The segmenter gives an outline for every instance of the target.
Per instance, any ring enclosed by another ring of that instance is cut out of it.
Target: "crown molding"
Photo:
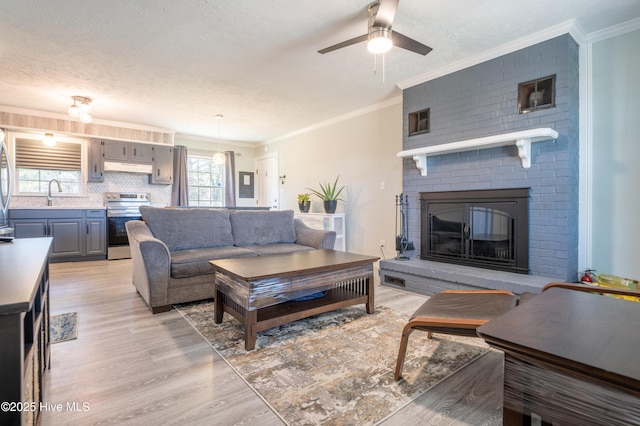
[[[589,43],[593,43],[605,40],[614,37],[622,35],[635,30],[640,30],[640,18],[636,18],[614,26],[598,31],[591,33],[587,35],[587,40]]]
[[[499,57],[536,44],[564,34],[570,34],[579,45],[584,44],[586,37],[584,31],[577,21],[570,20],[557,25],[486,51],[457,62],[451,64],[397,83],[398,87],[403,90],[417,85],[470,67]]]

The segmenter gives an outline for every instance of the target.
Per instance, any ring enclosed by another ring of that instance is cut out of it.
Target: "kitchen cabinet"
[[[153,145],[149,144],[134,143],[118,141],[104,141],[104,148],[103,158],[107,161],[123,162],[146,163],[152,163],[153,152]]]
[[[46,381],[44,376],[50,366],[49,297],[49,254],[52,242],[51,238],[30,239],[15,240],[11,243],[0,245],[0,269],[3,273],[2,284],[0,288],[0,334],[2,338],[2,351],[0,351],[0,375],[2,382],[0,389],[0,400],[4,404],[16,404],[17,409],[3,409],[0,413],[0,425],[33,425],[40,424],[40,414]]]
[[[302,220],[308,227],[316,229],[335,231],[336,233],[336,238],[334,246],[334,250],[346,251],[345,219],[345,214],[343,213],[326,214],[320,213],[295,213],[295,218]]]
[[[87,182],[104,182],[104,165],[103,161],[104,149],[104,142],[100,140],[91,140],[89,143],[89,166]]]
[[[87,210],[77,209],[12,209],[9,214],[10,226],[14,228],[14,238],[22,238],[53,237],[51,257],[51,262],[93,260],[104,259],[106,255],[106,211],[102,209]]]
[[[153,145],[153,172],[150,177],[149,182],[151,184],[172,184],[173,180],[173,147],[169,146],[165,146]]]
[[[102,256],[106,255],[106,218],[104,210],[88,210],[85,212],[86,216],[85,226],[86,230],[85,250],[84,253],[87,256],[93,256],[95,255]]]

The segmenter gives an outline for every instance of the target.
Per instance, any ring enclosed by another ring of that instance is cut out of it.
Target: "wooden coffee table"
[[[373,264],[380,258],[332,250],[313,250],[288,254],[216,260],[209,261],[215,269],[215,323],[221,323],[225,311],[244,324],[245,344],[246,351],[254,349],[258,332],[283,324],[318,314],[362,303],[366,305],[366,313],[374,313]],[[320,291],[327,291],[326,295],[311,300],[295,301],[290,300]]]
[[[638,364],[638,351],[640,339],[637,329],[640,322],[640,304],[594,294],[560,288],[550,288],[537,296],[478,328],[476,333],[492,346],[505,352],[503,424],[533,424],[532,418],[537,415],[544,425],[559,424],[583,425],[588,424],[624,425],[640,424],[640,368]]]

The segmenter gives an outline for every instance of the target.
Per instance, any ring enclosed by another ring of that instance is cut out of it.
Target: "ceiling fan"
[[[368,33],[345,41],[323,49],[319,50],[318,53],[324,54],[355,44],[368,40],[368,50],[373,53],[385,53],[393,46],[397,46],[422,55],[428,54],[432,48],[392,30],[392,26],[399,0],[376,0],[368,5],[367,9],[369,14],[368,27]]]

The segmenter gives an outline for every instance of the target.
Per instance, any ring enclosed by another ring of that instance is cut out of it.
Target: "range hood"
[[[134,173],[147,174],[152,174],[152,165],[150,164],[130,163],[112,162],[104,161],[104,171],[113,171]]]

